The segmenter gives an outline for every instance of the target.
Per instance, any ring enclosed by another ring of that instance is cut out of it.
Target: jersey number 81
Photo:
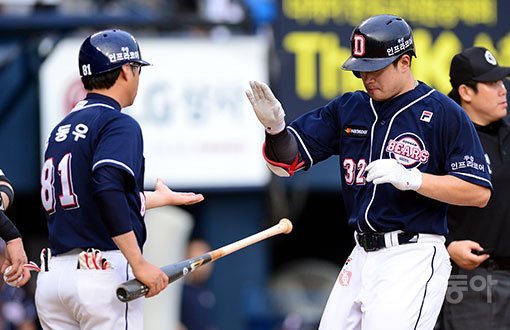
[[[60,179],[61,193],[59,200],[63,209],[70,209],[79,207],[78,202],[78,197],[74,192],[72,178],[71,163],[72,155],[69,153],[64,155],[58,164],[57,170]],[[44,163],[41,173],[41,200],[44,208],[49,215],[55,212],[56,201],[55,194],[55,173],[54,158],[49,158]]]

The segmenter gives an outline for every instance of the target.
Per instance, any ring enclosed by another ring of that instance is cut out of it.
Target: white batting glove
[[[422,184],[422,173],[417,168],[407,169],[402,165],[398,163],[395,159],[380,159],[372,162],[368,165],[366,169],[368,173],[366,180],[375,184],[391,183],[395,187],[400,190],[418,190]]]
[[[245,93],[249,100],[258,119],[263,125],[268,133],[274,135],[282,131],[285,127],[285,119],[284,121],[285,113],[280,103],[271,90],[265,83],[254,81],[250,81],[251,90],[246,90]]]

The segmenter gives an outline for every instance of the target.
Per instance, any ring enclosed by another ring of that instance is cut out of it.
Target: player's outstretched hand
[[[472,250],[483,250],[479,243],[469,240],[460,240],[458,241],[453,241],[449,244],[447,249],[450,256],[453,261],[461,268],[469,270],[472,270],[476,268],[483,262],[491,256],[489,254],[477,255],[473,253],[472,254]]]
[[[204,196],[202,194],[198,194],[191,192],[176,192],[170,189],[161,179],[157,179],[155,190],[151,192],[149,191],[145,192],[146,200],[146,208],[149,209],[162,206],[169,205],[177,206],[180,205],[190,205],[198,203],[204,200]]]
[[[136,278],[137,279],[148,287],[149,291],[145,297],[149,298],[158,294],[168,286],[169,279],[167,275],[159,268],[143,259],[142,263],[136,265],[132,265],[133,273]]]
[[[19,279],[16,285],[19,287],[24,285],[31,279],[30,270],[23,266],[28,263],[27,256],[24,249],[23,243],[21,238],[17,238],[6,242],[5,259],[3,264],[0,269],[0,272],[3,274],[7,268],[7,267],[12,266],[6,278],[8,282],[14,282]]]
[[[380,159],[372,162],[368,165],[366,169],[368,173],[366,179],[369,182],[376,184],[390,183],[398,189],[401,190],[417,190],[421,187],[422,181],[422,174],[417,168],[407,169],[402,165],[398,163],[395,159]]]
[[[265,83],[254,81],[249,81],[250,87],[251,88],[244,91],[249,100],[257,117],[268,133],[273,135],[282,131],[285,127],[285,113],[280,103],[276,98],[270,88]]]

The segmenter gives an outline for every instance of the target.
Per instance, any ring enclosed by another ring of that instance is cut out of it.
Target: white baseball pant
[[[367,253],[358,243],[345,263],[331,292],[322,316],[319,330],[366,330],[381,329],[404,330],[416,329],[429,330],[433,329],[440,311],[446,293],[451,267],[449,256],[444,244],[445,240],[443,236],[427,234],[420,234],[417,242],[390,247]]]
[[[81,250],[76,249],[67,253],[52,257],[49,262],[49,270],[38,274],[35,296],[35,301],[38,314],[43,329],[62,330],[86,329],[103,330],[121,329],[128,330],[143,330],[143,299],[139,299],[126,303],[120,302],[116,296],[116,289],[119,284],[125,281],[128,275],[130,280],[133,276],[127,261],[120,251],[103,251],[103,256],[111,262],[112,269],[99,270],[93,269],[77,269],[78,257]]]

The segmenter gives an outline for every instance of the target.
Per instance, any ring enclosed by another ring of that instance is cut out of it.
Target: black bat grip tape
[[[211,261],[213,257],[208,253],[194,258],[185,260],[180,262],[162,267],[161,270],[169,277],[169,284],[179,279],[195,269]],[[117,297],[121,302],[127,302],[144,296],[149,292],[149,288],[141,282],[136,279],[132,279],[119,285],[116,291]]]
[[[126,282],[120,285],[119,286],[116,291],[117,297],[121,302],[128,302],[146,295],[150,289],[139,281],[135,279],[131,280]]]

